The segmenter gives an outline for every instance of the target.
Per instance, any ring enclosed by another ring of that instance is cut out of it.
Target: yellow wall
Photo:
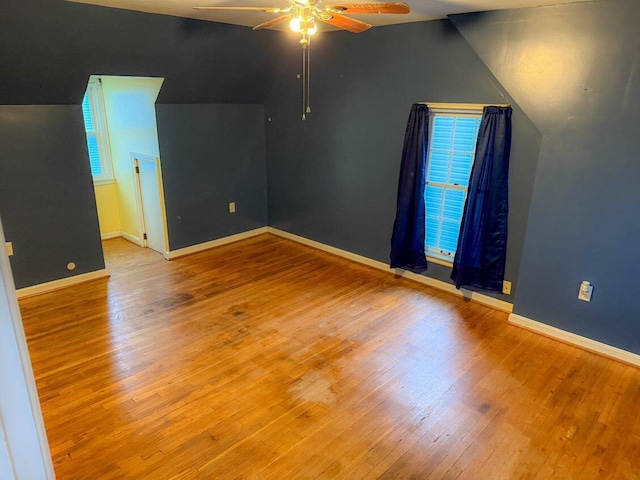
[[[159,151],[155,111],[155,101],[164,79],[151,78],[101,76],[102,89],[109,132],[111,152],[116,186],[117,204],[119,205],[120,229],[122,233],[136,239],[140,239],[140,225],[137,211],[131,153],[143,154],[155,157],[159,156]]]
[[[100,230],[101,235],[115,233],[119,234],[121,230],[121,224],[120,217],[117,194],[116,183],[102,185],[94,185]]]

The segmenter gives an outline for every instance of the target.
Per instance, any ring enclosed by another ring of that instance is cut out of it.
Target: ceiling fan
[[[288,21],[291,30],[301,35],[300,43],[303,51],[303,111],[302,120],[306,120],[306,114],[311,112],[309,101],[310,81],[310,46],[311,36],[317,32],[316,22],[322,22],[353,33],[361,33],[372,27],[371,25],[359,20],[345,16],[351,14],[406,14],[410,12],[410,8],[406,3],[398,2],[372,3],[333,3],[322,6],[323,0],[287,0],[288,6],[283,8],[275,7],[219,6],[198,6],[193,8],[198,10],[237,11],[254,11],[273,14],[281,14],[280,16],[255,26],[254,30],[271,28]]]

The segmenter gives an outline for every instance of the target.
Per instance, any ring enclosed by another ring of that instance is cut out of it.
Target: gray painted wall
[[[389,261],[391,231],[395,215],[398,178],[406,124],[411,105],[420,101],[470,103],[514,103],[500,93],[505,91],[449,21],[436,21],[376,28],[359,35],[344,32],[320,36],[312,46],[311,112],[306,122],[301,122],[301,86],[296,77],[300,67],[300,47],[290,40],[281,40],[281,61],[272,83],[274,87],[267,99],[265,114],[273,120],[267,124],[267,155],[269,198],[269,225],[383,262]],[[510,221],[506,277],[514,282],[515,290],[540,144],[540,133],[518,106],[514,104],[514,133],[510,175]],[[450,268],[431,264],[426,275],[451,283]],[[510,302],[510,296],[493,294]]]
[[[267,225],[267,201],[264,120],[264,110],[262,105],[157,105],[156,109],[168,223],[170,249],[174,250]],[[229,214],[229,202],[236,202],[236,213]]]
[[[87,158],[87,150],[80,106],[0,106],[0,210],[7,240],[13,242],[15,254],[10,259],[16,285],[19,288],[102,269],[104,265],[91,175]],[[67,270],[66,266],[70,261],[78,265],[74,271]]]
[[[0,105],[60,105],[35,107],[1,107],[0,146],[0,211],[6,232],[16,251],[12,263],[16,285],[20,288],[104,268],[93,190],[89,168],[80,105],[90,74],[154,76],[166,78],[158,102],[187,104],[210,103],[262,103],[268,84],[267,39],[273,32],[253,32],[248,28],[73,3],[60,0],[30,0],[19,2],[4,2],[0,19],[0,62],[4,70],[0,89]],[[224,125],[211,110],[212,119],[203,118],[197,109],[190,111],[184,107],[164,110],[163,121],[170,123],[170,111],[192,128],[194,122],[222,126],[224,146],[210,144],[209,154],[202,136],[187,142],[199,148],[198,154],[190,157],[189,171],[196,183],[183,182],[183,170],[172,168],[172,161],[181,159],[181,155],[172,155],[171,144],[178,137],[169,135],[164,144],[168,157],[164,177],[171,197],[170,212],[193,209],[181,226],[169,221],[171,248],[195,244],[266,223],[264,137],[260,107],[250,106],[248,111],[233,105],[225,115],[232,123]],[[210,202],[232,185],[237,187],[239,212],[232,218],[223,217]],[[242,153],[215,170],[209,162],[228,150],[228,146],[244,143],[248,133],[251,140],[241,146],[256,156],[251,173],[244,172],[249,162]],[[79,266],[73,273],[65,269],[70,260]],[[246,113],[247,124],[235,120]],[[208,190],[213,184],[219,189],[215,195]],[[230,177],[228,184],[221,180],[221,174]],[[191,131],[181,131],[183,141]],[[196,219],[204,221],[200,227],[195,226]],[[211,227],[213,220],[220,220],[221,224]],[[204,192],[194,194],[194,185]],[[230,125],[238,126],[237,132],[232,132]],[[247,179],[246,185],[235,179]]]
[[[418,101],[504,103],[503,94],[515,105],[507,279],[516,280],[515,313],[640,353],[639,299],[629,284],[640,272],[640,175],[638,126],[640,106],[640,4],[635,0],[609,0],[559,7],[497,12],[453,17],[457,30],[446,21],[379,27],[358,36],[340,32],[313,38],[312,113],[305,124],[300,121],[299,47],[293,38],[276,33],[48,0],[5,3],[0,21],[0,61],[5,72],[0,87],[0,104],[79,104],[89,73],[165,76],[167,80],[159,101],[176,104],[265,102],[267,166],[270,225],[382,261],[387,261],[404,127],[411,103]],[[103,268],[79,107],[4,107],[0,107],[0,208],[8,238],[15,241],[14,271],[18,287],[69,276],[67,261],[76,261],[79,273]],[[243,200],[237,200],[239,210],[233,220],[226,212],[227,199],[215,176],[230,163],[215,164],[236,146],[205,152],[198,148],[191,156],[203,169],[201,178],[182,178],[181,157],[186,144],[202,145],[201,130],[187,129],[160,138],[165,163],[164,180],[176,210],[169,212],[172,249],[260,225],[266,198],[259,186],[243,219]],[[197,122],[208,124],[207,105],[157,107],[164,129]],[[216,216],[225,226],[200,229],[193,223],[176,224],[176,217],[186,208],[196,208],[200,217]],[[579,282],[585,278],[596,286],[592,304],[576,299]],[[231,106],[237,134],[260,133],[256,112],[247,131]],[[433,265],[427,274],[447,280],[449,270]],[[259,169],[257,147],[245,163]],[[201,199],[193,191],[193,181],[206,190]],[[247,178],[240,170],[232,182]],[[224,129],[225,121],[212,120]]]
[[[268,84],[268,37],[272,32],[253,32],[250,28],[69,2],[61,0],[28,0],[16,2],[3,2],[0,20],[0,63],[3,67],[3,78],[0,84],[0,104],[80,104],[90,75],[95,74],[164,77],[165,81],[157,103],[262,103]]]
[[[636,0],[604,0],[597,2],[558,7],[508,11],[456,17],[454,22],[469,42],[544,134],[514,309],[517,314],[640,354],[640,298],[633,283],[640,275],[640,122],[640,5]],[[593,302],[586,303],[576,299],[581,280],[591,281],[594,286]]]

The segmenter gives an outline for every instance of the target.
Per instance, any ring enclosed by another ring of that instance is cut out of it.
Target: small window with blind
[[[100,79],[90,78],[83,100],[82,106],[90,166],[92,175],[95,183],[108,183],[113,181],[107,125],[104,109],[104,105]]]
[[[449,264],[454,259],[471,172],[481,119],[481,112],[440,109],[432,109],[431,126],[428,159],[427,182],[425,192],[426,216],[426,254],[434,260]]]

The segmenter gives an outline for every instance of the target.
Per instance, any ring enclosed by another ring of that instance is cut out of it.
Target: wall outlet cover
[[[590,302],[592,297],[593,289],[593,287],[589,282],[585,281],[580,286],[579,290],[578,299],[586,302]]]
[[[508,281],[504,280],[506,281],[503,281],[503,286],[502,293],[508,295],[510,295],[511,294],[512,282]]]
[[[12,256],[14,254],[12,242],[5,242],[6,250],[8,256]]]

